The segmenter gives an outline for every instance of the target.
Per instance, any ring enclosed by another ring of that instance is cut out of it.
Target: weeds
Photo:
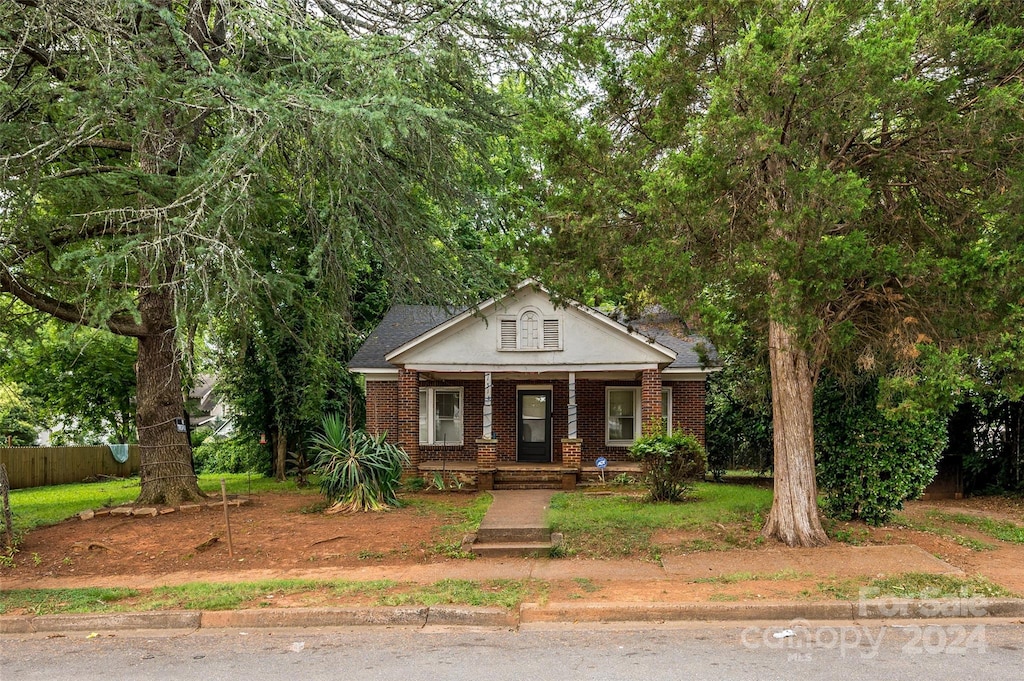
[[[974,551],[983,551],[994,550],[996,545],[965,536],[944,526],[929,522],[921,522],[902,516],[896,516],[895,523],[903,527],[940,536],[949,539],[959,545]]]
[[[1024,543],[1024,527],[1009,521],[996,520],[991,518],[960,513],[950,513],[939,511],[931,511],[926,514],[929,518],[948,522],[972,528],[995,539],[1012,543]]]

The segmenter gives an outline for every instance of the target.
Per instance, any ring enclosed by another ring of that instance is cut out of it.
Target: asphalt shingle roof
[[[423,334],[459,313],[435,306],[398,304],[392,307],[351,359],[348,366],[353,370],[375,368],[394,369],[397,368],[384,359],[389,353],[407,342]]]

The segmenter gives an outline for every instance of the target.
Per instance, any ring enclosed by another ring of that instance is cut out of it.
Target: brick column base
[[[581,469],[582,457],[582,439],[576,438],[564,438],[562,441],[562,463],[564,468],[573,468],[577,470]]]
[[[494,489],[494,479],[496,470],[497,456],[497,439],[477,438],[477,490],[490,490]]]
[[[562,489],[568,491],[575,490],[581,469],[582,459],[582,440],[578,438],[564,438],[562,441]]]

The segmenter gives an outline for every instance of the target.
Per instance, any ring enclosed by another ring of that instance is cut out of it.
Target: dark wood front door
[[[517,460],[521,462],[546,463],[551,461],[552,444],[551,425],[551,412],[552,392],[548,390],[523,390],[518,392]]]

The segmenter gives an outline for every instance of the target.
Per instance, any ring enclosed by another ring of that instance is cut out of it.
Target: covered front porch
[[[661,373],[657,366],[626,370],[605,368],[599,371],[521,372],[440,372],[402,368],[398,378],[398,443],[410,455],[410,473],[422,475],[428,481],[439,471],[452,485],[471,484],[480,489],[574,488],[581,479],[600,475],[594,464],[598,456],[607,459],[613,475],[637,470],[628,457],[628,447],[636,437],[660,427],[665,410],[671,411],[671,391],[663,388]]]

